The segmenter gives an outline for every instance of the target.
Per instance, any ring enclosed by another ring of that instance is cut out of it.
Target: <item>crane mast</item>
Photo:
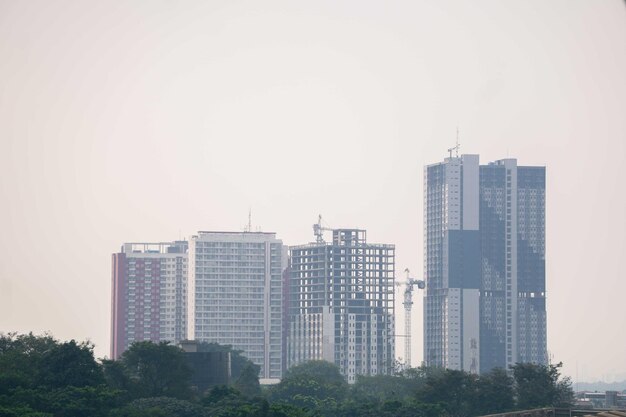
[[[314,234],[316,238],[316,243],[324,243],[323,234],[324,231],[331,231],[334,229],[322,226],[322,218],[321,213],[318,217],[318,222],[315,224],[313,224],[313,228]]]
[[[411,366],[411,339],[412,335],[411,330],[411,312],[413,303],[412,299],[414,287],[416,284],[419,289],[425,289],[425,283],[423,280],[419,280],[409,277],[409,268],[406,268],[404,272],[406,272],[406,278],[403,304],[405,311],[405,358],[406,366],[410,368]]]

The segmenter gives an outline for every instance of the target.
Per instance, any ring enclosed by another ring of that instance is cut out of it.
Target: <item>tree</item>
[[[203,397],[201,401],[203,405],[208,406],[221,402],[240,402],[244,400],[242,393],[238,390],[230,386],[226,385],[219,385],[214,387]]]
[[[242,394],[248,397],[252,397],[257,396],[261,394],[261,390],[258,375],[258,368],[248,363],[241,373],[234,385]]]
[[[131,392],[134,388],[133,383],[130,378],[125,367],[121,361],[108,360],[102,360],[102,364],[105,381],[108,386],[119,391],[119,395],[124,403],[131,400]]]
[[[7,406],[7,407],[0,405],[0,417],[53,417],[52,413],[44,413],[35,411],[31,408],[27,406]]]
[[[93,344],[86,342],[77,343],[74,339],[68,342],[60,343],[50,335],[36,336],[31,333],[24,335],[12,333],[0,336],[0,394],[10,387],[17,387],[32,388],[44,385],[51,388],[58,388],[70,386],[77,387],[95,386],[105,383],[101,367],[96,361],[93,354]]]
[[[52,388],[44,386],[33,389],[28,389],[18,388],[12,392],[12,401],[17,404],[26,404],[31,408],[40,412],[49,413],[55,416],[72,417],[81,417],[86,416],[99,417],[103,417],[107,416],[109,410],[116,406],[117,391],[109,389],[108,387],[101,385],[99,386],[93,386],[77,387],[69,386],[58,388]]]
[[[517,407],[521,409],[528,409],[544,407],[569,407],[573,401],[573,392],[571,386],[571,382],[569,378],[560,378],[560,370],[562,363],[546,365],[542,365],[530,363],[518,363],[512,367],[515,384],[515,388],[517,400]]]
[[[331,409],[344,399],[348,390],[348,385],[336,365],[325,361],[310,361],[291,368],[286,372],[281,382],[273,387],[270,392],[270,398],[274,401],[280,401],[308,409],[316,408]]]
[[[298,407],[291,405],[283,403],[274,403],[270,405],[269,410],[268,417],[309,417],[310,415],[304,410]]]
[[[31,333],[25,334],[10,333],[8,334],[0,334],[0,394],[6,394],[12,389],[18,387],[31,388],[40,385],[42,364],[44,354],[54,348],[58,343],[51,335],[36,336]]]
[[[120,359],[124,375],[129,378],[130,390],[135,398],[154,397],[171,397],[179,399],[187,399],[191,397],[192,393],[190,386],[192,371],[188,366],[182,350],[177,347],[169,345],[165,342],[157,344],[145,341],[135,343],[123,353]],[[109,366],[108,370],[118,373],[108,375],[109,380],[115,379],[121,383],[125,383],[125,379],[119,373],[119,368]]]
[[[347,388],[347,383],[345,379],[341,374],[338,367],[334,364],[323,360],[312,360],[289,368],[285,374],[285,378],[291,378],[297,376],[307,376],[313,380],[338,387]]]
[[[115,404],[118,392],[105,386],[102,370],[93,356],[93,344],[86,342],[79,343],[73,340],[61,343],[48,335],[36,336],[31,333],[24,335],[12,334],[0,336],[0,402],[1,416],[11,414],[36,416],[51,415],[104,417]]]
[[[433,373],[428,376],[424,385],[418,390],[417,395],[418,401],[429,404],[440,405],[447,415],[460,417],[477,415],[478,403],[478,397],[477,393],[478,389],[477,376],[461,371],[447,369],[439,373]]]
[[[202,407],[189,401],[166,397],[155,397],[153,398],[144,398],[135,400],[121,410],[119,414],[132,416],[137,415],[142,415],[149,416],[153,415],[167,417],[200,417],[206,415]]]
[[[502,368],[493,368],[490,372],[480,375],[478,379],[478,387],[477,412],[481,415],[495,414],[513,410],[515,406],[514,389],[514,382],[512,377]]]
[[[406,374],[402,373],[397,375],[376,375],[370,376],[358,375],[355,384],[350,387],[350,396],[353,400],[361,402],[368,401],[384,402],[387,401],[402,401],[412,397],[420,386],[424,383],[425,377],[419,376],[415,373],[411,372]]]
[[[41,379],[41,384],[54,388],[58,388],[70,386],[75,387],[97,386],[105,383],[103,372],[101,367],[96,361],[93,354],[94,345],[88,342],[77,343],[74,339],[72,341],[54,345],[42,355],[42,360],[40,365]]]

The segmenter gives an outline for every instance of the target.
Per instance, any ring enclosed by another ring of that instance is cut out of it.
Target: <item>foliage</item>
[[[417,393],[417,399],[422,402],[430,404],[439,404],[447,415],[460,417],[477,415],[477,389],[478,387],[476,375],[456,370],[446,370],[441,373],[432,374],[428,376],[424,385]]]
[[[10,406],[6,407],[0,405],[0,417],[53,417],[53,415],[49,413],[38,412],[29,407],[25,406]]]
[[[499,413],[515,409],[515,403],[514,382],[512,377],[502,368],[494,368],[488,373],[481,375],[478,380],[478,390],[477,407],[476,411],[481,415],[485,415]]]
[[[274,403],[270,405],[269,410],[268,417],[307,417],[311,415],[311,414],[301,408],[289,404],[281,403]]]
[[[12,398],[15,403],[22,404],[27,404],[32,408],[39,411],[53,414],[54,416],[75,417],[88,416],[101,417],[106,416],[108,410],[114,407],[118,403],[116,402],[117,392],[105,386],[83,387],[76,387],[69,386],[65,387],[53,389],[45,387],[40,387],[37,389],[23,389],[19,388],[14,391]]]
[[[426,383],[427,375],[438,373],[430,368],[411,368],[403,370],[393,375],[358,376],[355,384],[350,387],[349,398],[342,405],[339,415],[348,417],[367,416],[439,416],[442,411],[440,407],[419,402],[415,398],[417,392]]]
[[[122,403],[126,403],[132,400],[133,388],[134,388],[133,383],[128,375],[124,366],[121,361],[106,360],[102,360],[102,365],[105,381],[108,386],[116,389],[119,393],[118,397]]]
[[[529,363],[519,363],[512,367],[517,396],[517,407],[521,409],[528,409],[542,407],[570,407],[573,401],[573,392],[570,379],[567,377],[560,379],[560,370],[562,363],[546,365],[541,365]]]
[[[395,400],[371,401],[360,402],[353,399],[349,399],[342,404],[341,407],[335,415],[339,417],[437,417],[443,415],[442,408],[436,405],[420,403],[421,402],[412,399],[408,399],[404,401]]]
[[[93,344],[86,342],[78,343],[72,339],[71,341],[53,346],[43,354],[40,366],[41,384],[53,388],[60,388],[68,386],[77,387],[84,387],[104,384],[104,377],[102,369],[94,359],[93,350]]]
[[[234,385],[236,389],[246,396],[251,397],[257,396],[261,394],[261,390],[258,375],[258,368],[248,363],[241,373]]]
[[[111,411],[108,416],[111,417],[168,417],[165,411],[158,409],[157,407],[151,408],[138,409],[131,406],[126,406],[126,407],[115,409]]]
[[[243,401],[244,397],[240,391],[230,386],[224,385],[214,386],[202,399],[201,402],[204,405],[209,406],[220,402],[225,403],[231,403]]]
[[[144,398],[135,400],[128,405],[124,411],[127,412],[132,410],[142,412],[149,412],[153,413],[157,410],[160,415],[171,417],[199,417],[205,415],[204,409],[200,406],[189,401],[166,397],[155,397],[153,398]]]
[[[58,388],[67,386],[82,387],[103,384],[104,380],[103,374],[93,355],[93,344],[86,342],[78,343],[73,340],[61,344],[49,335],[36,336],[31,333],[24,335],[19,335],[12,333],[7,335],[0,335],[0,393],[5,392],[10,388],[18,387],[31,388],[39,386],[45,386],[51,388]]]
[[[93,345],[87,342],[78,343],[73,340],[61,343],[48,335],[36,336],[31,333],[24,335],[10,334],[0,336],[0,412],[5,415],[48,416],[105,416],[107,411],[117,404],[117,391],[106,386],[101,368],[93,356]]]
[[[461,417],[501,413],[518,409],[570,405],[573,397],[570,379],[560,376],[561,365],[516,364],[509,372],[499,369],[480,375],[438,368],[421,367],[402,370],[393,375],[359,376],[354,385],[349,386],[334,364],[322,361],[312,361],[288,369],[280,384],[261,390],[258,379],[259,368],[237,351],[214,344],[203,344],[205,349],[230,351],[241,367],[234,384],[214,387],[203,396],[194,397],[191,388],[191,373],[182,350],[164,343],[138,342],[126,351],[118,361],[103,360],[100,365],[93,357],[93,345],[88,342],[59,342],[49,335],[12,334],[0,335],[0,417],[24,416],[29,417],[204,417],[434,417],[438,416]]]
[[[234,417],[255,416],[264,417],[272,415],[271,408],[267,400],[259,397],[251,399],[233,387],[229,386],[217,386],[210,390],[202,400],[202,404],[206,407],[207,414],[211,416],[222,417]]]
[[[44,354],[56,346],[57,341],[49,335],[36,336],[31,333],[19,335],[15,333],[0,334],[0,394],[7,394],[12,388],[19,387],[25,387],[30,388],[38,385],[41,378],[41,371]]]
[[[190,384],[192,371],[188,366],[183,353],[181,349],[163,342],[157,344],[150,342],[136,342],[122,354],[120,361],[121,369],[116,365],[110,365],[106,370],[112,373],[106,377],[110,381],[116,381],[116,387],[121,389],[126,385],[135,398],[156,397],[169,397],[181,399],[190,399],[192,394]]]
[[[325,361],[310,361],[290,368],[283,377],[280,383],[271,388],[270,395],[270,400],[283,402],[307,409],[319,408],[326,409],[335,408],[337,403],[341,402],[345,397],[348,391],[348,385],[336,365]]]
[[[354,400],[360,402],[367,402],[402,401],[413,396],[422,381],[417,379],[411,379],[398,375],[382,375],[366,376],[358,375],[355,384],[350,387],[350,397]]]

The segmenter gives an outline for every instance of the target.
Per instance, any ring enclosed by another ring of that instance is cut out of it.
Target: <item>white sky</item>
[[[456,126],[460,125],[462,152],[480,154],[482,163],[510,156],[523,165],[547,165],[547,239],[548,347],[555,360],[565,362],[565,372],[579,380],[626,379],[626,280],[623,263],[626,253],[626,199],[624,195],[626,148],[626,6],[620,0],[452,1],[283,1],[0,1],[0,251],[0,331],[50,331],[58,338],[92,339],[98,356],[108,355],[110,327],[110,256],[126,241],[165,241],[187,236],[198,230],[241,230],[252,206],[253,225],[278,234],[287,245],[312,241],[312,226],[320,212],[329,226],[367,228],[369,241],[397,244],[397,276],[407,266],[419,277],[422,267],[423,165],[442,160],[454,142]],[[419,294],[414,307],[413,364],[422,358],[422,303]],[[398,334],[403,328],[401,305],[398,301]],[[397,355],[404,355],[402,339],[397,340]]]

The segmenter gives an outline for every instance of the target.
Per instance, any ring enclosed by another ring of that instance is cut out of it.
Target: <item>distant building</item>
[[[426,364],[478,373],[497,367],[507,368],[517,362],[547,363],[545,289],[545,167],[518,167],[516,159],[507,159],[480,166],[478,154],[446,158],[443,162],[427,166],[425,170],[425,185],[424,237],[425,253],[424,272],[427,284],[424,307],[424,358]]]
[[[187,274],[187,242],[183,241],[162,243],[127,243],[123,245],[120,252],[112,255],[112,308],[111,331],[111,359],[117,359],[134,341],[168,341],[176,343],[186,338],[186,296]]]
[[[613,408],[626,409],[626,392],[620,392],[612,390],[605,391],[585,391],[576,393],[576,405],[588,403],[591,408],[600,409],[604,408],[609,409]]]
[[[273,379],[282,377],[282,276],[287,264],[286,248],[274,233],[250,232],[199,232],[189,241],[189,264],[188,337],[195,340],[230,345],[235,349],[243,351],[243,355],[261,367],[260,379]]]
[[[333,240],[328,244],[319,237],[316,243],[290,247],[290,275],[288,289],[289,319],[288,351],[287,364],[291,366],[311,360],[325,360],[336,364],[350,383],[354,382],[357,375],[390,374],[395,361],[394,320],[395,247],[391,245],[366,243],[366,230],[348,229],[332,230]]]

